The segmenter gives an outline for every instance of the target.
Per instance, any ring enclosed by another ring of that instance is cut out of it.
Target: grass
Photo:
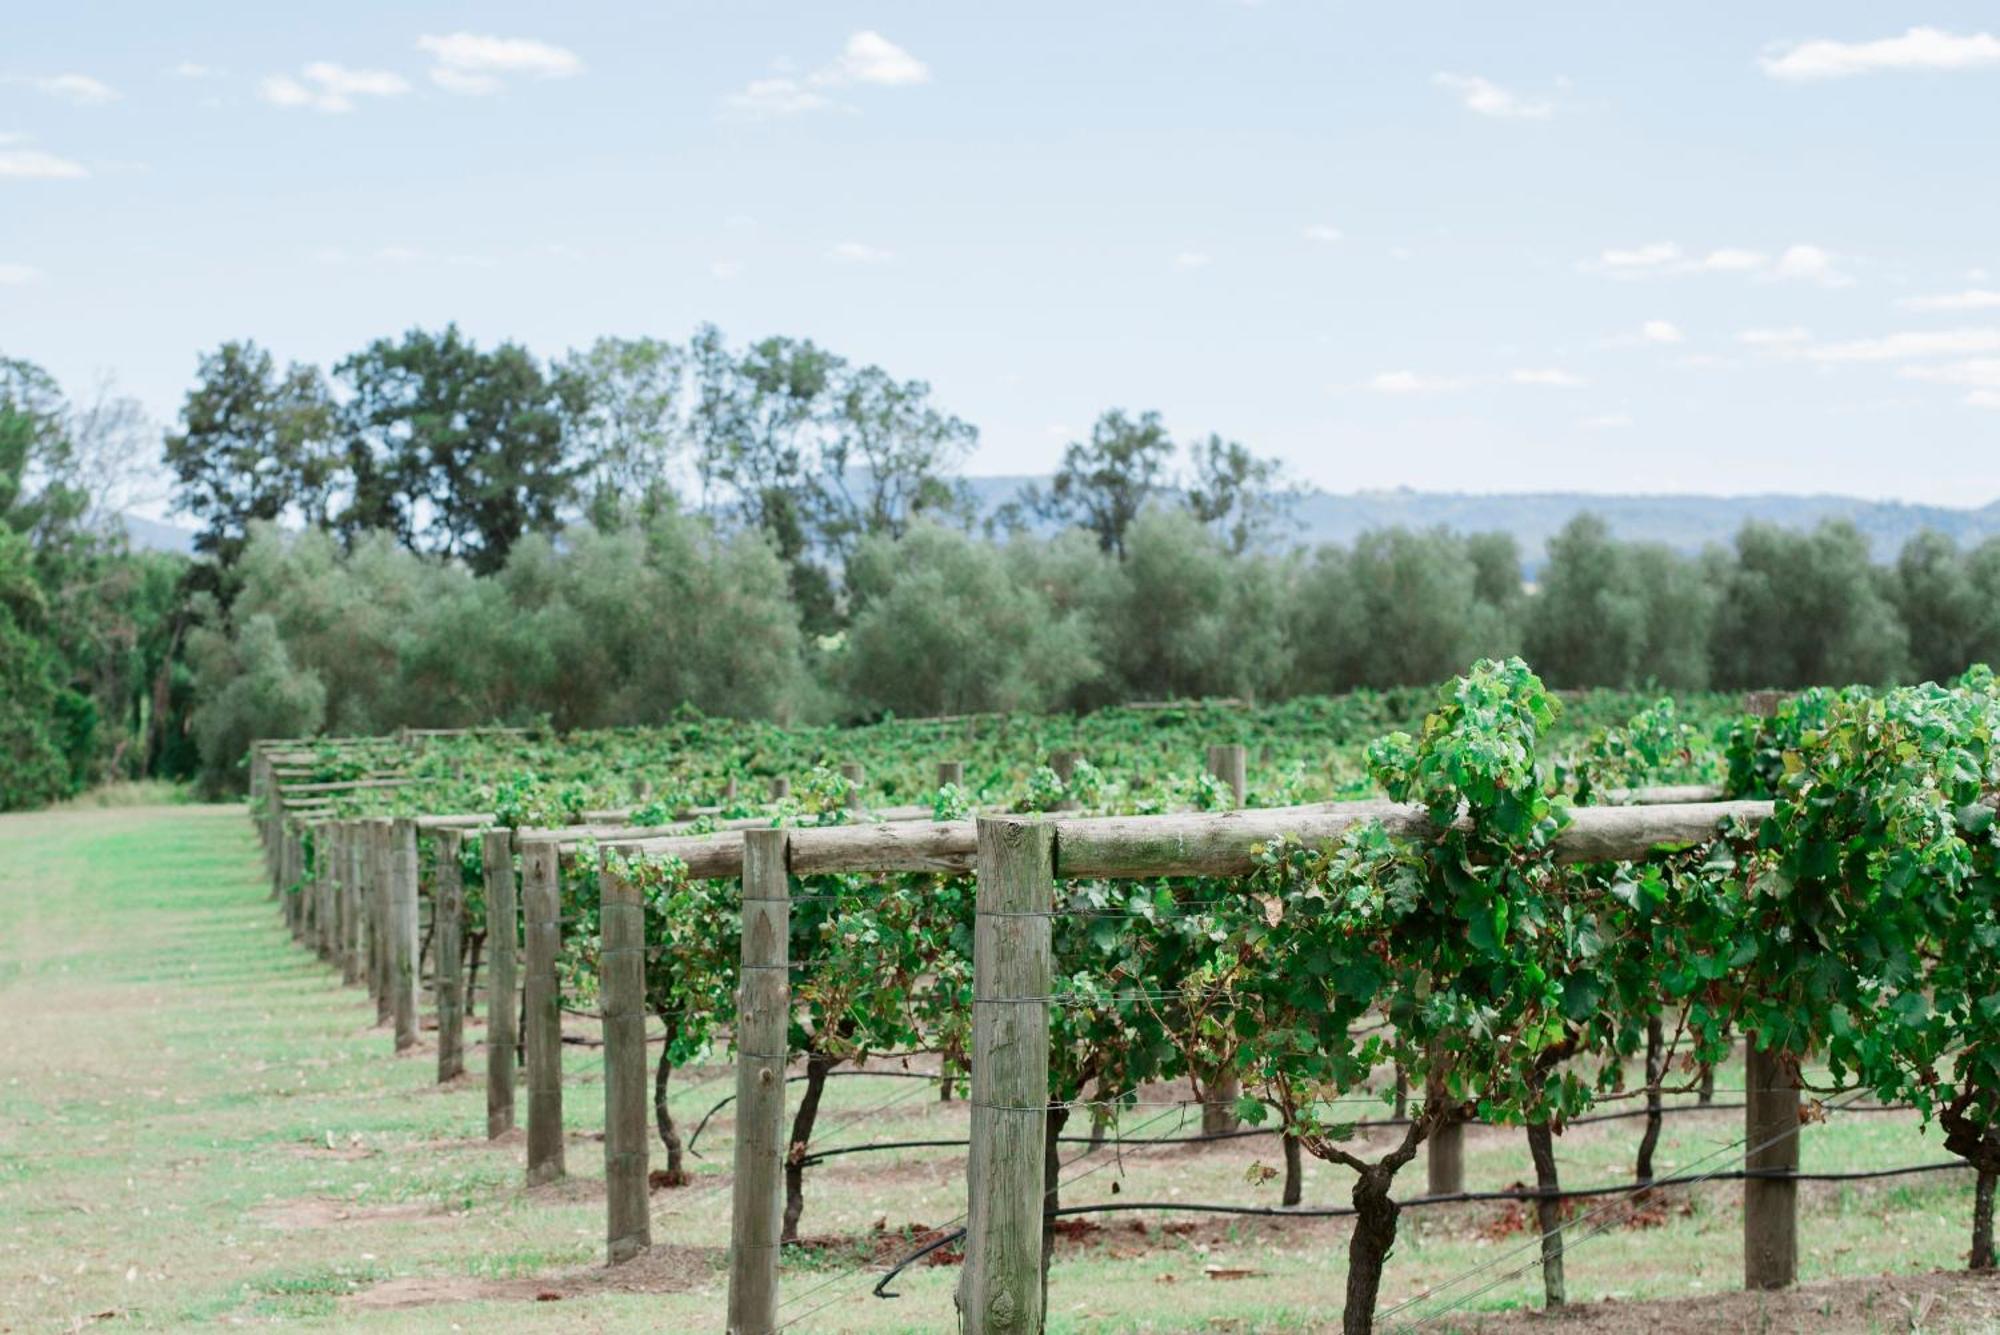
[[[0,997],[8,1032],[0,1053],[0,1330],[66,1329],[97,1317],[164,1329],[238,1320],[363,1329],[719,1329],[732,1125],[725,1109],[700,1137],[695,1186],[654,1196],[656,1252],[673,1265],[624,1291],[601,1272],[601,1083],[595,1050],[566,1050],[570,1184],[523,1190],[519,1143],[487,1144],[477,1028],[469,1045],[473,1079],[439,1090],[430,1050],[397,1060],[366,999],[288,941],[266,894],[248,823],[239,807],[107,805],[0,818]],[[1302,1331],[1336,1326],[1346,1232],[1343,1220],[1230,1219],[1156,1212],[1105,1215],[1062,1246],[1051,1283],[1054,1332]],[[900,1249],[873,1236],[953,1220],[963,1208],[963,1156],[950,1149],[838,1157],[810,1173],[804,1230],[820,1242],[787,1255],[785,1315],[804,1331],[927,1332],[952,1329],[956,1266],[917,1266],[899,1278],[895,1302],[866,1296],[880,1272],[855,1260]],[[1802,1188],[1802,1278],[1924,1272],[1962,1265],[1971,1208],[1969,1174]],[[1672,1193],[1667,1208],[1575,1242],[1567,1263],[1572,1300],[1674,1298],[1731,1291],[1740,1285],[1739,1188],[1720,1184]],[[1539,1303],[1539,1277],[1518,1207],[1409,1210],[1384,1288],[1386,1306],[1483,1265],[1479,1280],[1411,1310],[1448,1330]],[[1273,1140],[1205,1147],[1131,1147],[1077,1161],[1064,1203],[1153,1201],[1276,1203],[1278,1184],[1251,1185],[1253,1166],[1278,1162]],[[967,1113],[916,1081],[845,1078],[830,1081],[818,1144],[963,1135]],[[1908,1114],[1843,1114],[1804,1133],[1805,1168],[1861,1168],[1946,1157]],[[1576,1185],[1627,1178],[1638,1122],[1577,1126],[1556,1142],[1566,1182]],[[1663,1174],[1723,1163],[1741,1130],[1741,1112],[1716,1110],[1670,1118],[1656,1159]],[[1532,1178],[1520,1131],[1474,1127],[1468,1141],[1468,1186],[1495,1189]],[[721,1066],[678,1074],[674,1103],[684,1134],[731,1086]],[[1308,1161],[1307,1202],[1344,1203],[1343,1172]],[[1127,1135],[1182,1131],[1172,1113],[1138,1133],[1151,1108],[1127,1116]],[[1406,1171],[1403,1195],[1422,1191],[1422,1163]],[[1886,1306],[1882,1329],[1914,1328]]]

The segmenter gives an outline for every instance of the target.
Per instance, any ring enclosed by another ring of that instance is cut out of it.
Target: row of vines
[[[313,819],[468,811],[520,830],[557,829],[614,806],[635,827],[686,817],[690,833],[742,818],[801,828],[866,820],[867,806],[916,801],[942,822],[977,811],[1131,813],[1229,808],[1239,794],[1193,761],[1207,742],[1247,742],[1253,762],[1247,804],[1281,806],[1384,794],[1428,811],[1432,835],[1404,839],[1369,821],[1324,847],[1281,838],[1261,847],[1249,876],[1062,881],[1053,918],[1047,1211],[1056,1211],[1056,1144],[1085,1117],[1094,1132],[1162,1087],[1184,1082],[1214,1132],[1242,1123],[1282,1135],[1292,1204],[1301,1152],[1347,1168],[1354,1182],[1345,1326],[1369,1330],[1398,1221],[1399,1176],[1430,1140],[1471,1119],[1523,1125],[1540,1166],[1550,1137],[1578,1118],[1691,1090],[1743,1040],[1815,1109],[1862,1097],[1914,1107],[1979,1174],[1972,1265],[1992,1265],[1991,1190],[2000,1173],[2000,849],[1994,825],[2000,690],[1984,668],[1945,686],[1807,691],[1756,717],[1718,698],[1649,701],[1600,693],[1558,700],[1521,661],[1481,662],[1442,690],[1224,709],[1132,709],[1072,719],[979,718],[812,732],[690,717],[662,729],[552,737],[508,734],[323,747],[306,778],[326,782],[392,773],[398,786],[350,790],[314,804]],[[785,1171],[784,1233],[795,1237],[804,1210],[807,1155],[826,1079],[841,1067],[922,1054],[950,1085],[971,1053],[974,881],[964,874],[852,873],[794,878],[790,916],[791,1050],[805,1061]],[[671,1072],[729,1047],[738,990],[740,883],[694,877],[678,860],[584,843],[565,866],[561,965],[568,993],[584,1005],[597,993],[599,878],[614,873],[643,892],[646,1007],[664,1029],[655,1102],[669,1181],[686,1181],[681,1133],[666,1111]],[[1771,802],[1768,814],[1638,862],[1569,864],[1551,855],[1576,811],[1639,785],[1705,782]],[[485,929],[479,840],[459,844],[473,958]],[[962,760],[963,781],[938,784],[935,761]],[[1059,772],[1036,760],[1064,750],[1085,758]],[[1560,1299],[1560,1245],[1544,1251]],[[797,786],[774,802],[766,785],[791,777]]]

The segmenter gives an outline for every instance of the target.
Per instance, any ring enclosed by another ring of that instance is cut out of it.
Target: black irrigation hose
[[[971,1141],[962,1138],[879,1142],[840,1146],[806,1154],[801,1161],[803,1167],[813,1167],[827,1159],[858,1153],[904,1149],[967,1148]],[[1119,1137],[1115,1140],[1121,1147],[1208,1143],[1240,1139],[1282,1135],[1282,1127],[1265,1127],[1195,1135],[1148,1138]],[[1564,1127],[1648,1116],[1650,1109],[1639,1108],[1588,1115],[1567,1120]],[[1745,1104],[1733,1102],[1663,1106],[1658,1112],[1664,1114],[1741,1110]],[[1358,1121],[1350,1125],[1359,1130],[1391,1128],[1410,1125],[1408,1117]],[[1059,1143],[1088,1144],[1109,1144],[1112,1138],[1080,1136],[1058,1136]],[[1908,1105],[1865,1105],[1842,1110],[1854,1112],[1886,1112],[1907,1110]],[[1508,1126],[1516,1124],[1475,1120],[1465,1125]],[[884,1073],[853,1072],[849,1074],[891,1074]]]
[[[1654,1179],[1648,1182],[1620,1183],[1545,1192],[1538,1189],[1518,1188],[1499,1191],[1453,1193],[1416,1197],[1397,1203],[1401,1208],[1505,1201],[1562,1200],[1641,1192],[1671,1186],[1773,1178],[1805,1182],[1856,1181],[1971,1168],[1964,1159],[1884,1169],[1809,1173],[1780,1170],[1741,1169]],[[1211,1213],[1235,1216],[1311,1218],[1349,1217],[1357,1213],[1353,1206],[1281,1207],[1157,1201],[1134,1201],[1060,1207],[1050,1217],[1136,1211]],[[877,1298],[896,1298],[902,1295],[886,1291],[888,1284],[915,1262],[966,1236],[967,1229],[959,1227],[899,1260],[871,1290]]]
[[[825,1078],[866,1076],[888,1078],[922,1079],[935,1081],[942,1078],[936,1074],[916,1072],[851,1069],[847,1070],[834,1069],[824,1073]],[[732,1093],[716,1103],[696,1126],[685,1147],[690,1154],[695,1152],[695,1143],[702,1131],[715,1114],[735,1099],[736,1095]],[[809,1076],[803,1074],[787,1077],[786,1084],[807,1080]]]

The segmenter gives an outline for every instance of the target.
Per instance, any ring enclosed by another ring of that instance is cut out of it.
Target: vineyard
[[[957,1318],[968,1331],[1034,1331],[1065,1302],[1050,1262],[1061,1238],[1097,1214],[1226,1215],[1291,1227],[1348,1219],[1343,1297],[1322,1285],[1318,1317],[1350,1331],[1427,1326],[1488,1309],[1481,1297],[1537,1269],[1547,1306],[1566,1302],[1565,1253],[1700,1184],[1741,1182],[1742,1285],[1780,1290],[1798,1279],[1802,1141],[1832,1126],[1891,1113],[1942,1133],[1944,1156],[1917,1139],[1841,1179],[1972,1173],[1969,1265],[1990,1269],[2000,1109],[2000,894],[1994,824],[2000,691],[1982,668],[1947,686],[1808,692],[1786,699],[1554,694],[1515,660],[1481,662],[1446,688],[1252,706],[1223,702],[1124,708],[1075,717],[970,716],[821,731],[690,717],[661,728],[553,735],[513,729],[262,742],[251,753],[253,802],[274,889],[295,937],[372,998],[397,1050],[417,1049],[434,1024],[438,1081],[455,1084],[483,1046],[487,1137],[525,1133],[528,1184],[565,1178],[579,1050],[602,1067],[605,1260],[617,1268],[649,1251],[657,1202],[728,1216],[727,1327],[735,1331],[814,1330],[836,1305],[889,1298],[908,1269],[958,1261]],[[809,1230],[821,1165],[880,1154],[939,1166],[956,1187],[952,1218],[834,1263]],[[1520,1235],[1392,1305],[1380,1301],[1384,1266],[1419,1214],[1499,1201],[1533,1212]],[[1634,1132],[1625,1172],[1566,1181],[1554,1149],[1605,1123]],[[1514,1127],[1533,1185],[1467,1191],[1466,1145]],[[1655,1160],[1671,1119],[1740,1105],[1742,1131],[1666,1168]],[[1250,1144],[1260,1147],[1236,1199],[1177,1200],[1179,1181],[1209,1181],[1184,1157]],[[1064,1187],[1114,1169],[1134,1199],[1065,1204]],[[911,1137],[900,1115],[917,1100],[959,1112],[951,1134]]]

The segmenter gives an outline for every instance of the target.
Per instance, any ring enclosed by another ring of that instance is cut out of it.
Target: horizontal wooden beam
[[[1422,807],[1382,801],[1306,807],[1123,817],[1055,819],[1056,873],[1065,878],[1143,879],[1159,876],[1239,876],[1254,870],[1254,849],[1286,836],[1316,847],[1332,843],[1363,822],[1379,819],[1393,836],[1433,839],[1438,832]],[[790,846],[791,867],[798,875],[849,871],[962,873],[972,870],[977,852],[973,821],[909,821],[793,830]],[[1579,808],[1553,848],[1556,861],[1569,864],[1643,859],[1658,852],[1706,843],[1730,819],[1759,820],[1771,814],[1769,801],[1729,801],[1672,805]],[[610,842],[607,847],[628,853],[679,857],[698,878],[737,876],[741,871],[741,837],[717,835]]]

